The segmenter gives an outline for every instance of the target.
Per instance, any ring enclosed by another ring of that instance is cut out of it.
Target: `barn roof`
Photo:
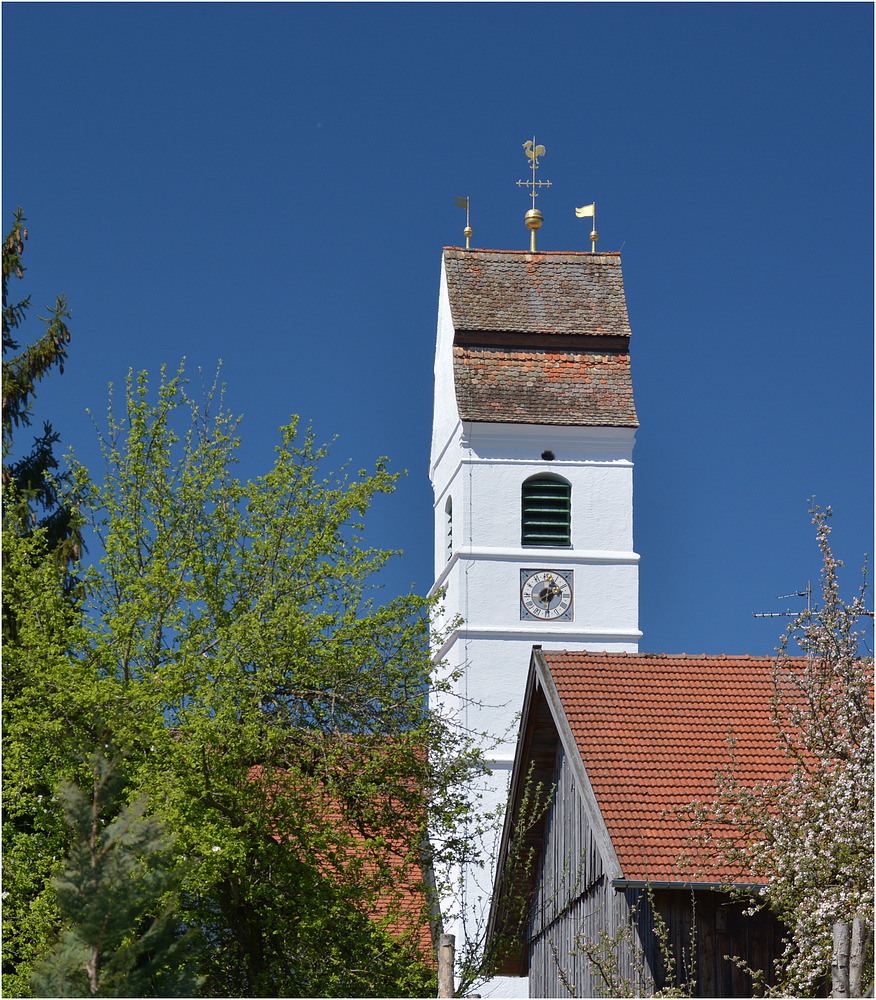
[[[692,826],[674,807],[716,797],[716,774],[731,763],[731,750],[737,779],[747,784],[782,776],[789,767],[770,713],[774,660],[766,657],[668,655],[548,651],[533,647],[486,936],[500,974],[524,975],[529,961],[525,940],[528,916],[517,913],[521,900],[536,899],[541,869],[548,848],[549,812],[521,824],[524,811],[530,811],[537,786],[554,789],[561,750],[575,791],[576,805],[565,802],[559,814],[562,824],[584,823],[588,830],[563,828],[563,841],[597,853],[598,857],[552,859],[575,872],[580,865],[602,873],[619,890],[628,885],[713,888],[727,881],[752,882],[751,875],[708,868],[708,876],[678,863],[691,849]]]
[[[539,653],[570,733],[578,750],[625,880],[671,882],[694,877],[681,871],[677,859],[690,849],[691,822],[675,810],[697,800],[712,801],[716,792],[716,773],[733,763],[736,778],[745,785],[782,776],[789,765],[770,714],[774,660],[770,657],[669,655],[544,651]]]
[[[540,253],[444,248],[444,265],[454,332],[453,367],[458,410],[462,420],[564,425],[638,427],[629,364],[629,326],[619,253]]]

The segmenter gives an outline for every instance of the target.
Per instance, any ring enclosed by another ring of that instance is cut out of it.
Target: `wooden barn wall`
[[[554,776],[555,794],[548,814],[541,866],[530,924],[530,995],[542,997],[595,996],[600,994],[600,981],[581,949],[581,939],[599,940],[602,935],[620,939],[619,930],[628,924],[631,904],[635,905],[639,894],[618,892],[611,887],[581,797],[577,792],[574,778],[561,745],[558,749]],[[617,960],[624,977],[635,983],[641,992],[646,992],[651,981],[650,970],[639,955],[632,954],[627,941],[620,941]]]
[[[582,950],[582,940],[615,942],[616,972],[642,996],[670,984],[679,985],[691,976],[696,980],[693,996],[751,997],[752,981],[726,955],[741,957],[751,968],[770,970],[783,945],[781,927],[769,914],[744,915],[745,904],[708,890],[656,889],[650,893],[641,889],[616,890],[610,884],[571,771],[561,746],[556,756],[555,795],[548,814],[540,874],[529,927],[530,995],[534,997],[579,997],[611,995]],[[675,969],[667,969],[654,932],[653,906],[665,924]],[[691,963],[691,929],[696,926],[695,954]]]
[[[726,956],[735,956],[755,970],[765,970],[767,984],[774,984],[772,971],[783,946],[783,932],[781,924],[768,911],[746,916],[746,904],[723,893],[701,890],[694,891],[658,889],[653,892],[654,907],[666,924],[671,949],[676,961],[674,980],[676,984],[692,975],[696,982],[694,996],[749,997],[753,995],[752,979]],[[655,955],[658,984],[665,985],[668,979],[662,956]],[[696,929],[696,955],[692,965],[683,956],[689,956],[692,923]]]

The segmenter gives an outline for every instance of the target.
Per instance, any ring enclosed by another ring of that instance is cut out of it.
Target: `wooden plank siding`
[[[602,982],[581,948],[582,940],[598,941],[603,935],[613,939],[622,937],[618,931],[629,924],[631,909],[639,900],[639,890],[619,892],[610,885],[582,799],[575,786],[575,780],[562,746],[557,743],[554,775],[554,795],[545,825],[545,837],[529,929],[529,961],[530,995],[542,997],[599,996]],[[635,983],[642,994],[649,992],[653,979],[649,963],[633,952],[627,940],[618,940],[617,964],[624,977]],[[647,924],[640,929],[646,940],[652,937],[647,914],[641,914]],[[563,983],[563,978],[574,988],[572,993]]]
[[[691,925],[696,927],[696,948],[692,972],[696,981],[695,996],[749,997],[753,995],[753,985],[750,977],[729,956],[740,957],[750,968],[767,970],[766,983],[774,983],[771,972],[784,943],[781,924],[771,915],[763,911],[751,916],[745,914],[746,903],[732,898],[726,893],[709,890],[661,889],[653,890],[654,907],[666,925],[677,966],[675,983],[687,978],[685,964],[680,957],[689,954]],[[658,950],[655,960],[658,985],[667,984],[666,970]]]

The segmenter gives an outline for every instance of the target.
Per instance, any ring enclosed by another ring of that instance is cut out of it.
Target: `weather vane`
[[[551,186],[551,181],[536,181],[535,176],[539,165],[538,158],[545,155],[545,146],[536,144],[534,138],[525,142],[523,146],[530,161],[532,172],[532,179],[528,181],[518,180],[517,186],[531,188],[532,208],[525,214],[525,223],[531,232],[531,251],[536,252],[536,231],[541,227],[543,220],[542,213],[535,208],[535,199],[539,193],[536,188]]]
[[[466,239],[466,249],[470,249],[470,239],[473,234],[473,231],[470,226],[469,215],[469,197],[465,197],[455,196],[455,203],[457,207],[465,209],[466,213],[466,226],[464,230],[464,235]]]

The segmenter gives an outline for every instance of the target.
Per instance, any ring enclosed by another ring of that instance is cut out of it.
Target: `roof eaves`
[[[523,792],[523,776],[525,769],[525,737],[529,725],[533,700],[538,690],[539,683],[533,664],[535,653],[540,647],[533,646],[532,655],[520,720],[511,780],[503,823],[503,828],[499,844],[498,858],[485,935],[485,944],[489,944],[499,932],[499,926],[502,916],[505,874],[504,863],[510,852],[512,834],[515,821],[516,803]]]
[[[619,890],[630,888],[641,889],[672,889],[721,891],[746,890],[756,891],[764,887],[764,882],[739,882],[735,881],[731,883],[723,882],[689,881],[664,881],[638,880],[618,878],[611,881],[612,887]]]

